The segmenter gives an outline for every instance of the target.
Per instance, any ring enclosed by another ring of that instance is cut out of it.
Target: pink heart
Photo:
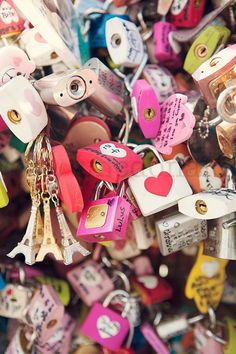
[[[31,105],[32,111],[31,109],[32,114],[38,117],[41,115],[42,111],[42,102],[39,101],[37,96],[29,89],[25,89],[24,94],[26,99]]]
[[[161,171],[157,177],[149,177],[145,180],[144,185],[146,190],[151,193],[156,195],[166,197],[169,193],[171,189],[173,183],[173,179],[171,175],[167,172],[163,171],[162,173]]]
[[[15,58],[12,58],[13,63],[16,67],[20,66],[21,62],[22,62],[22,58],[18,57],[13,57]]]
[[[34,37],[35,41],[41,43],[47,43],[41,35],[37,32]]]

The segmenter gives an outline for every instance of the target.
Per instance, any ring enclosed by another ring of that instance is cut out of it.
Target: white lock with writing
[[[114,17],[106,22],[106,38],[107,48],[110,56],[113,62],[117,65],[122,65],[126,67],[135,67],[140,65],[144,55],[144,48],[142,39],[137,27],[134,23],[115,17]]]

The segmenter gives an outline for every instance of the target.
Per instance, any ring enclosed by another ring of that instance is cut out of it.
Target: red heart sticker
[[[149,177],[145,180],[144,185],[147,191],[153,194],[164,197],[168,195],[172,186],[173,182],[173,179],[171,175],[167,172],[163,171],[162,173],[161,171],[157,177]]]

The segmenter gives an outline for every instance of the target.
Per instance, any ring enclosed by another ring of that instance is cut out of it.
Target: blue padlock
[[[107,47],[106,43],[105,30],[106,22],[110,19],[116,17],[129,21],[129,17],[126,15],[106,14],[105,14],[91,18],[89,37],[90,48],[105,48]]]

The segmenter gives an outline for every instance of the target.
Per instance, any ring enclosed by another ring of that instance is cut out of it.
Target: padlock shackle
[[[113,187],[112,183],[105,181],[104,182],[103,180],[99,182],[96,188],[95,195],[94,194],[94,199],[95,201],[99,199],[100,197],[100,196],[103,186],[107,186],[105,187],[111,191],[114,191],[114,187]]]
[[[152,151],[159,161],[160,162],[164,162],[164,160],[162,156],[160,154],[156,149],[155,147],[149,144],[142,144],[144,145],[139,145],[136,147],[135,147],[133,151],[138,154],[139,153],[149,150]]]

